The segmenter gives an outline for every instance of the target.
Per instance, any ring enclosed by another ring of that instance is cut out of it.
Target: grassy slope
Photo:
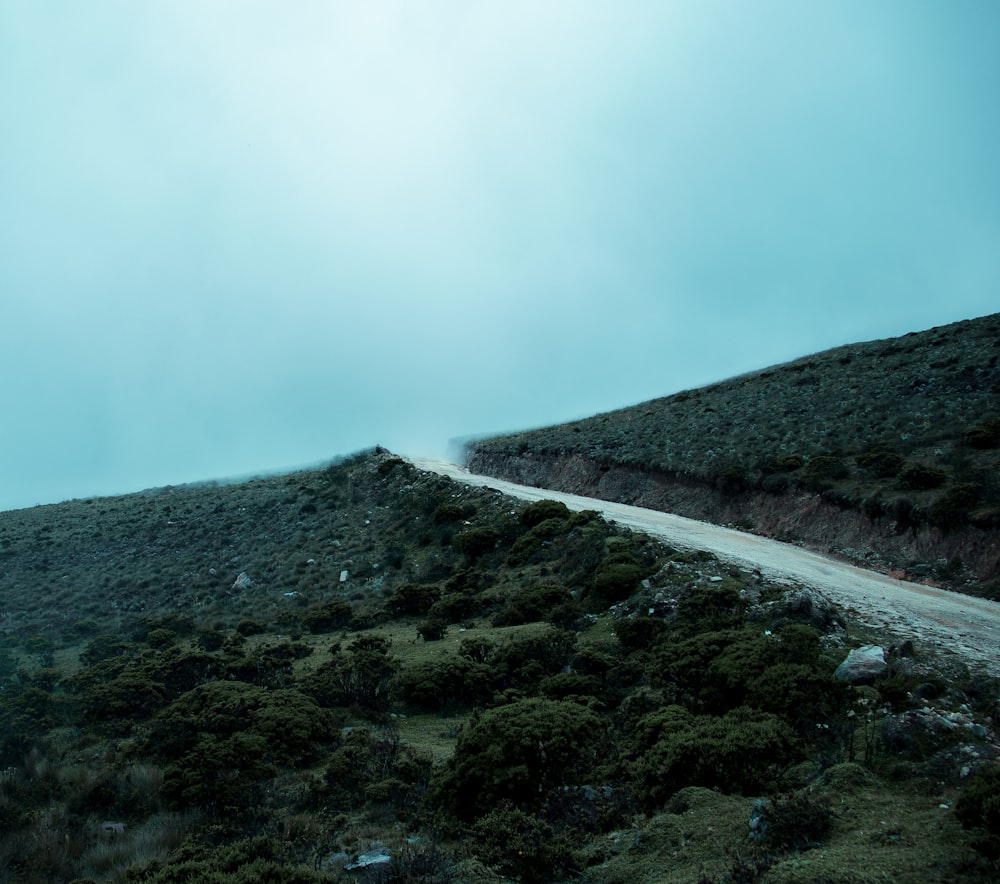
[[[323,470],[224,486],[190,486],[0,514],[0,680],[0,767],[0,873],[15,881],[65,881],[77,876],[119,881],[236,880],[237,868],[282,869],[282,880],[339,880],[347,860],[383,843],[396,855],[392,880],[480,881],[515,876],[546,881],[562,875],[595,882],[729,880],[777,880],[980,880],[991,868],[974,854],[952,811],[960,785],[950,752],[990,754],[990,742],[962,732],[916,757],[864,741],[886,715],[838,718],[838,743],[824,742],[759,790],[712,790],[695,783],[652,805],[629,779],[629,765],[645,763],[630,747],[635,719],[681,701],[701,710],[699,694],[663,678],[662,636],[679,643],[726,623],[735,629],[726,641],[760,643],[764,626],[779,632],[790,615],[758,612],[745,628],[730,610],[736,598],[780,605],[784,591],[704,556],[684,555],[586,516],[557,517],[531,527],[521,522],[525,505],[415,470],[379,450]],[[604,822],[588,826],[547,810],[518,830],[496,820],[476,832],[446,820],[431,787],[481,709],[500,709],[524,696],[563,696],[566,675],[599,673],[573,702],[599,711],[610,740],[588,774],[611,791]],[[303,746],[312,694],[330,663],[368,640],[398,665],[392,692],[377,709],[327,697],[324,725]],[[757,846],[747,839],[747,821],[757,793],[796,794],[805,786],[832,810],[832,823],[815,850]],[[422,666],[453,660],[475,638],[486,642],[489,691],[477,703],[447,703],[443,711],[407,702],[399,686]],[[472,605],[437,642],[420,639],[423,615],[393,613],[393,594],[414,581]],[[940,673],[926,656],[916,678],[933,680],[940,708],[971,704],[980,723],[996,716],[995,696],[962,673]],[[572,630],[564,634],[545,622],[500,625],[527,588],[554,582],[577,593],[570,610],[544,612]],[[845,635],[832,621],[816,664],[821,690],[846,649],[873,636]],[[624,562],[647,582],[612,589],[624,599],[612,607],[594,588]],[[902,669],[879,699],[897,715],[912,707]],[[337,599],[349,605],[349,622],[310,629],[310,617]],[[181,715],[206,688],[221,689],[191,733]],[[621,646],[616,634],[632,621],[666,630]],[[278,717],[279,727],[256,744],[255,702]],[[241,697],[236,735],[218,731],[230,710],[228,697]],[[125,837],[102,834],[105,819],[125,821]],[[200,770],[189,794],[177,785],[187,769]],[[532,827],[545,824],[562,834],[532,841]],[[186,755],[179,738],[185,734],[200,748]],[[240,572],[254,581],[248,589],[232,588]],[[547,657],[564,640],[573,646],[561,657]],[[880,696],[861,692],[850,703]]]
[[[779,497],[790,492],[811,492],[842,509],[860,511],[893,532],[913,531],[925,526],[945,532],[967,529],[995,537],[1000,521],[1000,313],[896,338],[845,346],[715,384],[570,423],[479,441],[470,446],[470,466],[489,473],[506,459],[519,458],[542,462],[569,455],[605,468],[612,465],[706,487],[735,497],[759,490]]]

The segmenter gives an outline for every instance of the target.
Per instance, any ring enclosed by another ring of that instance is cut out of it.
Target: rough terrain
[[[845,609],[856,622],[900,641],[909,639],[920,645],[933,646],[938,653],[994,675],[1000,675],[1000,603],[959,594],[932,586],[899,580],[785,543],[663,512],[513,483],[472,473],[459,465],[417,457],[411,461],[417,468],[436,472],[471,485],[490,488],[524,500],[555,499],[574,510],[596,510],[610,520],[660,538],[676,547],[704,549],[727,561],[759,570],[764,576],[815,587]]]

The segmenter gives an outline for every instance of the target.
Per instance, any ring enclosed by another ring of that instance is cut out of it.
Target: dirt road
[[[974,669],[981,669],[1000,677],[1000,603],[890,578],[792,545],[663,512],[521,485],[471,473],[456,464],[414,457],[409,461],[419,469],[439,473],[470,485],[492,488],[524,500],[554,499],[562,502],[573,511],[587,509],[599,511],[610,521],[661,538],[674,547],[706,550],[725,561],[749,568],[758,568],[768,579],[802,584],[818,589],[843,608],[852,619],[893,639],[911,639],[919,646],[932,646],[945,656],[961,660]]]

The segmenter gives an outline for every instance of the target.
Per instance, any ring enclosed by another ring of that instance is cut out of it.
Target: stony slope
[[[872,567],[898,571],[979,594],[996,596],[1000,563],[1000,313],[894,338],[845,346],[715,384],[562,425],[476,441],[466,452],[469,469],[517,482],[645,506],[743,528],[838,554]]]

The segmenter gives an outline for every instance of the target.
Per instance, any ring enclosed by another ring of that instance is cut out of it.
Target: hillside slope
[[[939,654],[926,636],[895,642],[853,621],[819,593],[651,536],[546,498],[528,503],[423,471],[380,448],[322,469],[231,485],[198,485],[0,513],[0,880],[15,882],[322,882],[647,881],[978,881],[996,878],[1000,833],[990,802],[1000,784],[997,679]]]
[[[891,339],[848,345],[711,385],[566,424],[476,441],[467,448],[469,469],[512,481],[664,510],[746,529],[840,555],[854,561],[996,598],[1000,561],[1000,313]]]

